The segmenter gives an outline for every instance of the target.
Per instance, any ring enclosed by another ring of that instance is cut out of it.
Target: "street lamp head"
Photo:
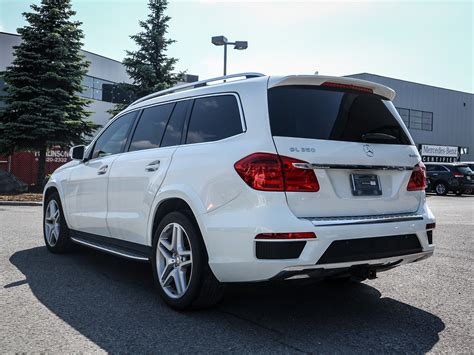
[[[244,50],[248,48],[248,42],[246,41],[236,41],[235,44],[234,49],[240,50]]]
[[[211,41],[214,45],[218,46],[225,45],[228,41],[226,37],[224,36],[213,36]]]

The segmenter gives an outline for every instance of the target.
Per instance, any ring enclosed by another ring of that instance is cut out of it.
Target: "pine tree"
[[[88,64],[80,52],[83,34],[80,28],[81,23],[70,19],[76,13],[71,8],[70,0],[42,0],[40,5],[31,5],[33,12],[23,13],[29,25],[17,30],[22,39],[22,43],[14,48],[14,62],[2,74],[6,84],[6,90],[9,95],[4,98],[7,106],[0,116],[0,152],[9,154],[16,150],[32,150],[39,151],[39,165],[37,179],[37,186],[41,186],[45,175],[46,152],[49,147],[58,145],[65,147],[83,142],[98,126],[86,118],[91,114],[85,110],[90,101],[76,95],[82,90],[81,81],[87,70]]]
[[[166,55],[167,47],[176,41],[166,38],[170,17],[164,14],[168,4],[168,0],[149,0],[148,7],[151,11],[146,21],[139,21],[140,27],[144,30],[137,34],[130,36],[135,42],[139,48],[135,51],[126,51],[127,55],[123,62],[127,72],[133,81],[133,85],[127,87],[128,92],[133,91],[134,98],[139,98],[154,92],[168,88],[176,84],[179,78],[182,73],[176,74],[173,73],[177,59]],[[127,106],[128,102],[119,104],[109,113],[115,114],[119,112]]]

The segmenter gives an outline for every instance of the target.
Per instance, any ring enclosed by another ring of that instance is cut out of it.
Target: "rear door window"
[[[235,95],[221,95],[217,96],[199,98],[195,100],[190,119],[186,142],[188,144],[215,141],[236,135],[243,132],[239,108]]]
[[[170,104],[166,104],[144,109],[135,130],[130,146],[129,151],[157,148],[159,147],[169,119],[175,105],[174,103]]]
[[[162,148],[163,147],[178,145],[181,143],[182,132],[188,108],[191,103],[189,100],[178,102],[175,107],[168,123],[161,144]]]
[[[391,102],[382,98],[378,95],[353,91],[343,91],[312,86],[284,86],[269,89],[268,96],[268,102],[271,128],[273,136],[292,137],[342,141],[393,144],[412,144],[403,130],[393,113],[396,111]]]

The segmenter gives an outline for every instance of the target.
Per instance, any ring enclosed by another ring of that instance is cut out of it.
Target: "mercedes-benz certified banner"
[[[459,152],[458,147],[454,146],[449,146],[427,145],[421,145],[421,154],[423,162],[454,162],[458,160]]]

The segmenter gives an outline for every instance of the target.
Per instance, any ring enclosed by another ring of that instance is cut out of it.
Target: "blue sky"
[[[249,48],[244,51],[229,50],[228,61],[228,72],[255,71],[271,74],[310,74],[316,71],[325,75],[341,75],[366,72],[474,93],[473,52],[473,1],[258,1],[190,0],[186,1],[170,1],[167,14],[171,16],[169,37],[178,41],[169,48],[169,54],[180,59],[176,69],[199,75],[201,79],[222,74],[223,48],[211,45],[210,38],[214,35],[226,35],[229,40],[248,40]],[[147,17],[147,0],[72,0],[73,7],[77,12],[77,19],[83,22],[84,40],[84,49],[122,61],[126,49],[135,49],[134,43],[128,36],[139,31],[138,21]],[[28,5],[35,0],[0,0],[0,31],[13,32],[25,23],[21,13],[28,10]]]

